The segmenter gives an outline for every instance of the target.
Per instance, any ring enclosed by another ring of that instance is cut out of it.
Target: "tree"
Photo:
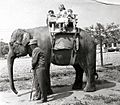
[[[85,29],[89,34],[90,35],[96,39],[97,39],[97,42],[100,43],[100,48],[101,62],[101,66],[103,66],[103,59],[102,48],[102,44],[104,37],[104,29],[105,31],[104,25],[103,25],[100,23],[96,23],[96,26],[93,26],[93,25],[89,27],[85,28]]]
[[[103,42],[105,35],[104,37],[105,29],[104,25],[103,25],[100,23],[96,23],[95,32],[97,33],[95,34],[100,43],[100,50],[101,62],[101,66],[103,66],[103,53],[102,48]]]
[[[114,23],[108,24],[105,26],[104,25],[100,23],[96,23],[96,24],[94,27],[93,25],[89,27],[85,28],[85,29],[89,34],[90,35],[94,37],[96,40],[97,38],[97,40],[100,45],[100,50],[101,62],[101,66],[103,66],[103,54],[102,47],[103,43],[110,44],[108,43],[114,42],[118,42],[118,39],[120,39],[120,32],[119,25]]]
[[[8,54],[9,50],[9,46],[8,45],[4,45],[2,49],[2,53],[3,55]]]
[[[8,43],[6,43],[2,41],[0,41],[0,57],[4,57],[4,55],[8,53],[9,50]]]
[[[105,36],[106,34],[106,43],[109,44],[113,42],[115,43],[119,41],[117,40],[120,39],[120,35],[119,37],[120,33],[119,25],[114,23],[110,23],[112,24],[107,24],[106,28],[105,32],[106,30]]]

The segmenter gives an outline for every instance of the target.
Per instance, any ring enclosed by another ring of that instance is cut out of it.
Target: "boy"
[[[48,26],[52,29],[50,30],[54,30],[55,25],[56,21],[56,17],[53,10],[49,10],[48,13],[46,23],[47,21],[47,26]]]
[[[65,8],[63,4],[60,4],[59,7],[59,11],[60,11],[58,15],[57,16],[57,21],[56,21],[59,26],[60,31],[65,31],[65,24],[67,21],[67,13]]]

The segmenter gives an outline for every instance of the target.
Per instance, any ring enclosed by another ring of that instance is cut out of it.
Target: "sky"
[[[67,9],[71,8],[75,14],[78,14],[78,26],[82,28],[87,27],[93,24],[93,26],[96,22],[100,22],[104,24],[115,22],[116,24],[120,24],[120,5],[108,5],[101,3],[102,2],[112,4],[120,4],[120,1],[118,0],[0,0],[0,40],[2,40],[5,42],[9,42],[11,36],[13,31],[19,28],[24,29],[32,28],[46,25],[46,20],[47,12],[51,9],[53,9],[57,15],[58,11],[58,7],[61,3],[65,5],[66,9]],[[99,1],[101,1],[100,2],[96,2]]]

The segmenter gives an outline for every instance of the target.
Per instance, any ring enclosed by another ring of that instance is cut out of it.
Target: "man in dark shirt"
[[[46,75],[46,69],[45,64],[46,66],[45,62],[46,63],[45,61],[46,57],[45,59],[45,54],[43,50],[37,46],[37,41],[36,39],[32,39],[29,44],[32,51],[32,67],[34,75],[34,80],[36,92],[33,99],[36,100],[40,100],[40,98],[42,103],[47,101],[47,86],[48,82],[47,81],[48,77]]]

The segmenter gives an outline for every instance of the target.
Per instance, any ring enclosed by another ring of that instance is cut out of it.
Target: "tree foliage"
[[[96,39],[97,39],[97,41],[100,45],[100,50],[101,62],[101,66],[103,66],[103,56],[102,47],[103,43],[107,45],[109,45],[111,43],[115,43],[119,41],[120,37],[120,29],[118,24],[112,23],[105,25],[104,25],[100,23],[96,23],[95,27],[94,25],[92,25],[90,26],[85,28],[85,29],[89,34],[90,35]]]
[[[104,25],[100,23],[96,23],[95,27],[94,25],[92,25],[90,26],[85,28],[85,29],[92,37],[93,35],[95,39],[96,38],[99,44],[99,42],[102,37],[103,43],[104,43],[108,44],[113,42],[117,42],[120,38],[120,29],[118,24],[112,23],[105,25]]]
[[[8,54],[9,48],[7,43],[1,41],[0,44],[0,57],[4,57],[5,54]]]
[[[3,55],[8,54],[9,49],[8,45],[4,45],[2,49],[2,53]]]

